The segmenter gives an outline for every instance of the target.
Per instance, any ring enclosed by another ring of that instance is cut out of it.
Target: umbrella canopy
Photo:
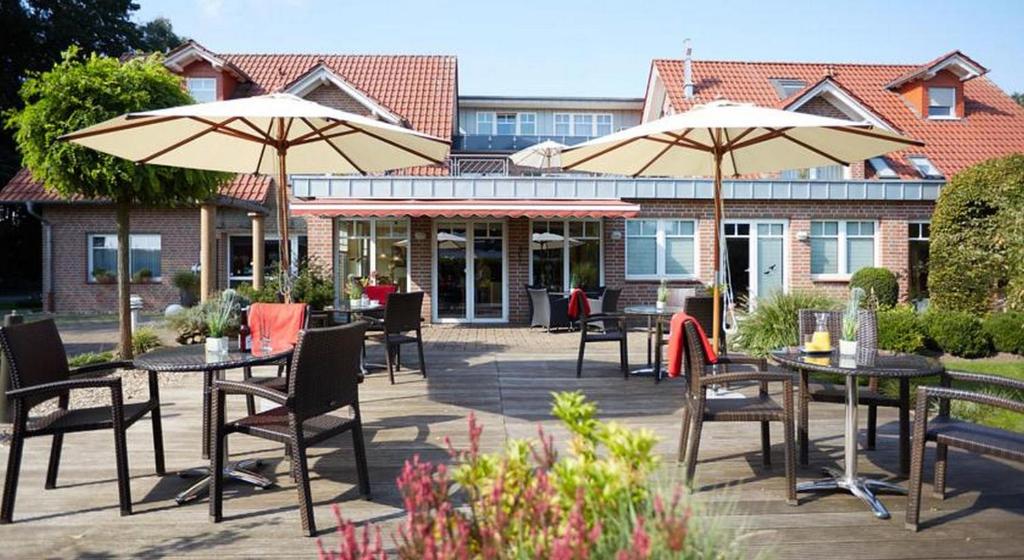
[[[722,211],[721,183],[723,174],[734,175],[830,165],[843,165],[922,143],[863,123],[767,108],[723,100],[697,106],[686,112],[672,115],[577,145],[561,152],[562,169],[637,176],[714,176],[714,253],[714,293],[715,315],[713,330],[714,345],[717,352],[721,315],[719,293],[721,257],[720,246]]]
[[[413,166],[443,164],[449,150],[449,142],[419,132],[328,107],[288,94],[274,94],[126,114],[66,135],[62,139],[139,163],[231,172],[277,174],[278,219],[282,275],[289,269],[287,173],[373,173]]]
[[[523,149],[509,156],[511,161],[517,166],[544,169],[556,168],[561,167],[561,160],[560,155],[568,146],[551,140],[546,140]]]

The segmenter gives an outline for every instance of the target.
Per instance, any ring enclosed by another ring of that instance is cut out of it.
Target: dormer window
[[[943,178],[943,174],[933,165],[927,157],[923,156],[908,156],[908,160],[922,178],[929,179],[939,179]]]
[[[189,77],[186,81],[186,86],[190,94],[196,102],[201,103],[211,102],[217,100],[216,78],[203,78]]]
[[[807,85],[805,81],[797,79],[783,78],[774,78],[770,80],[780,99],[786,99],[792,95],[804,89]]]
[[[956,89],[951,87],[928,87],[928,117],[934,119],[945,119],[956,118]]]
[[[869,163],[875,171],[875,175],[880,179],[895,179],[899,177],[893,169],[892,169],[885,157],[875,157],[868,160]]]

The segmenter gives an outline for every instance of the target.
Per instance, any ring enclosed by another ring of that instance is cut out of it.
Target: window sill
[[[852,279],[852,274],[811,274],[811,282],[848,282]]]
[[[635,282],[639,283],[648,282],[659,282],[663,280],[670,282],[702,282],[698,277],[693,275],[677,276],[655,276],[626,276],[625,280],[629,282]]]
[[[957,116],[926,116],[927,120],[951,121],[957,121],[962,119]]]
[[[162,278],[153,278],[155,279],[144,281],[130,281],[129,285],[157,285],[162,284]],[[112,281],[98,281],[90,279],[85,282],[89,285],[106,286],[104,285],[116,286],[118,283],[116,279]]]

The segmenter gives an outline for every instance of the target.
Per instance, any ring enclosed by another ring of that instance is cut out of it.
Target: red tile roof
[[[33,179],[27,169],[21,169],[0,192],[0,203],[9,202],[80,202],[88,200],[80,196],[65,197],[54,191],[43,187],[42,183]],[[258,175],[237,175],[233,180],[221,187],[219,194],[226,199],[249,203],[262,204],[266,202],[272,181],[270,177]]]
[[[675,111],[686,111],[694,105],[721,98],[767,106],[778,106],[781,100],[769,79],[786,78],[801,80],[811,86],[828,76],[870,110],[892,124],[907,136],[926,142],[925,146],[890,154],[894,170],[904,178],[921,179],[906,160],[906,155],[925,154],[947,177],[980,161],[1016,152],[1024,152],[1024,109],[984,75],[964,82],[965,117],[957,120],[932,120],[920,117],[899,94],[885,87],[895,79],[919,70],[921,65],[849,64],[720,61],[693,60],[692,65],[695,100],[685,100],[683,89],[683,64],[681,60],[653,60],[653,68],[665,83],[669,101]]]

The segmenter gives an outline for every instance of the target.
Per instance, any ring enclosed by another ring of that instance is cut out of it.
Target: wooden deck
[[[466,442],[466,415],[474,411],[485,426],[482,445],[489,450],[500,448],[506,438],[533,436],[539,421],[564,440],[548,413],[550,391],[580,389],[599,403],[602,417],[653,429],[663,437],[658,449],[672,471],[679,431],[679,384],[671,381],[657,386],[646,377],[624,381],[617,371],[614,347],[591,346],[583,380],[574,378],[576,335],[531,333],[521,329],[430,328],[427,349],[429,378],[403,371],[396,386],[389,386],[385,375],[371,376],[363,386],[362,398],[374,499],[369,502],[358,499],[348,434],[338,437],[335,448],[315,449],[311,462],[317,522],[328,543],[333,542],[330,504],[338,503],[347,517],[395,524],[401,517],[401,502],[393,482],[404,461],[415,453],[427,459],[446,460],[442,438],[450,435],[457,446]],[[173,475],[154,476],[150,427],[145,420],[128,432],[135,516],[118,517],[111,433],[70,435],[65,441],[64,464],[56,490],[42,490],[49,441],[46,437],[27,442],[14,524],[0,527],[0,556],[12,558],[215,557],[313,557],[316,541],[300,536],[295,489],[287,476],[282,447],[237,435],[231,441],[232,458],[264,457],[266,472],[274,472],[280,487],[262,491],[230,485],[225,504],[226,521],[215,526],[208,521],[206,500],[179,508],[171,499],[187,482]],[[781,438],[774,437],[774,470],[761,467],[757,425],[708,425],[698,469],[700,498],[728,504],[727,523],[747,528],[754,547],[769,547],[780,558],[1024,558],[1024,470],[1019,466],[951,451],[948,499],[935,501],[926,485],[922,516],[927,528],[916,535],[903,530],[904,497],[883,496],[894,517],[886,521],[876,520],[862,503],[847,494],[803,496],[798,508],[784,504]],[[162,387],[168,471],[199,466],[200,381],[195,377],[173,381]],[[797,471],[801,480],[817,478],[820,467],[840,463],[842,450],[842,406],[811,405],[812,466]],[[896,469],[895,414],[881,410],[878,450],[861,454],[861,471],[888,478]],[[630,358],[642,360],[644,340],[637,334]],[[3,446],[0,461],[6,466],[7,446]],[[234,413],[244,409],[239,398]]]

